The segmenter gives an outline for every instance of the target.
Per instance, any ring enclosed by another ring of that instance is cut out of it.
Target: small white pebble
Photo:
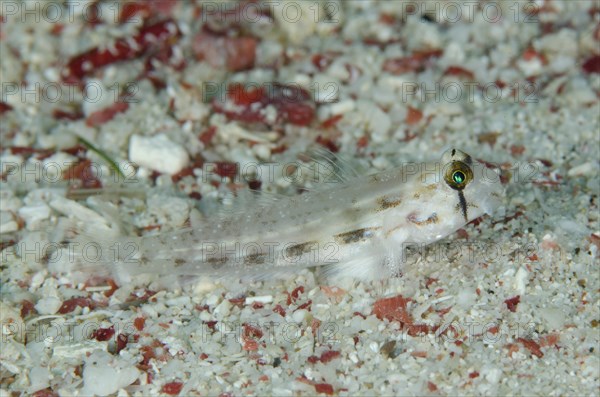
[[[544,319],[546,324],[550,330],[560,330],[564,325],[565,321],[567,317],[564,312],[560,309],[555,307],[546,307],[539,310],[539,315]]]
[[[111,360],[109,354],[105,352],[97,351],[92,354],[86,361],[83,372],[83,385],[82,394],[105,396],[116,392],[120,389],[129,385],[137,379],[140,373],[136,367],[132,366],[126,366],[125,363],[121,363],[118,359]]]
[[[44,203],[40,203],[36,205],[27,206],[20,208],[18,212],[20,217],[24,220],[28,229],[34,229],[39,222],[45,219],[49,218],[51,211],[49,206]]]
[[[229,315],[232,306],[229,300],[224,300],[217,306],[216,306],[213,312],[215,316],[217,316],[221,319],[225,317],[228,313]]]
[[[295,322],[300,323],[307,317],[308,313],[308,311],[304,309],[300,309],[302,310],[298,310],[293,313],[292,318],[294,321]]]
[[[334,115],[343,114],[354,110],[355,108],[356,102],[353,100],[347,99],[349,100],[340,101],[331,105],[330,108],[331,114]]]
[[[29,392],[32,393],[49,387],[49,381],[51,377],[50,372],[47,367],[44,367],[37,365],[30,369],[29,374],[29,379],[31,379],[31,383],[29,387]]]
[[[567,175],[570,177],[582,176],[586,176],[590,175],[597,174],[600,169],[600,164],[597,162],[591,162],[591,161],[579,165],[572,168],[568,171]]]
[[[379,345],[378,343],[373,341],[369,344],[369,348],[375,353],[379,352]]]
[[[32,276],[30,283],[30,291],[34,291],[38,289],[43,283],[47,274],[44,272],[38,272]]]
[[[206,304],[210,306],[216,305],[219,301],[219,296],[215,294],[210,294],[206,299]]]
[[[172,141],[164,134],[160,134],[152,137],[133,135],[130,140],[129,149],[129,160],[141,166],[167,174],[172,175],[182,170],[189,163],[189,158],[185,149],[180,145]]]
[[[46,297],[39,300],[35,306],[35,308],[39,314],[43,315],[48,314],[54,314],[58,311],[62,304],[61,300],[55,297]]]
[[[515,275],[514,280],[514,284],[516,291],[520,294],[524,294],[525,292],[526,285],[528,284],[528,272],[524,267],[520,267],[516,274]]]
[[[485,379],[492,384],[497,384],[500,379],[502,375],[502,371],[500,369],[496,368],[487,368],[487,370],[485,370]]]
[[[245,302],[246,305],[250,305],[256,302],[261,303],[270,303],[274,300],[272,295],[266,295],[264,296],[263,296],[246,297]]]
[[[49,205],[55,210],[65,215],[74,217],[89,224],[106,225],[106,219],[94,211],[75,201],[56,196],[50,201]]]
[[[18,230],[18,226],[17,222],[13,218],[12,214],[6,211],[1,211],[0,214],[0,234],[13,232]]]

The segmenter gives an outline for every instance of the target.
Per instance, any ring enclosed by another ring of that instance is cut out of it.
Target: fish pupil
[[[466,177],[464,173],[461,171],[455,171],[452,177],[454,182],[460,185],[461,184],[465,181]]]

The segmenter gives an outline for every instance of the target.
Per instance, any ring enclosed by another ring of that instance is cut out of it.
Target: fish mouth
[[[481,204],[481,208],[485,214],[489,215],[493,215],[497,210],[497,209],[503,205],[503,200],[501,195],[494,192],[494,194],[487,197]]]
[[[489,168],[482,164],[478,163],[477,171],[478,177],[476,189],[476,197],[474,197],[482,211],[486,214],[493,215],[499,207],[503,206],[505,194],[505,189],[500,180],[500,170],[493,168]]]

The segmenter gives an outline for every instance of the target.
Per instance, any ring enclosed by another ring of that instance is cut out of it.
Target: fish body
[[[114,266],[119,273],[129,279],[143,273],[164,275],[199,276],[221,279],[231,277],[265,278],[275,274],[292,274],[303,267],[324,266],[326,274],[368,280],[388,278],[400,272],[404,250],[408,245],[432,243],[443,238],[477,217],[490,213],[502,203],[503,190],[496,171],[487,168],[462,151],[451,149],[436,163],[411,163],[398,168],[325,186],[294,197],[287,197],[238,213],[206,219],[201,226],[158,235],[127,239],[121,244],[129,244],[134,249],[123,249]]]

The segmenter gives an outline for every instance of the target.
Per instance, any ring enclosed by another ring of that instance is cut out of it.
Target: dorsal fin
[[[307,190],[318,190],[331,187],[331,183],[347,183],[357,178],[362,174],[355,165],[350,162],[350,160],[323,147],[319,146],[299,155],[300,160],[304,163],[307,163],[306,167],[312,176],[311,183],[313,187]]]
[[[248,189],[242,189],[233,191],[223,186],[219,190],[214,197],[204,197],[200,202],[200,208],[203,213],[210,217],[225,217],[233,214],[237,214],[241,215],[247,213],[248,209],[253,210],[257,208],[270,206],[285,196],[280,194],[262,191],[255,191]]]

